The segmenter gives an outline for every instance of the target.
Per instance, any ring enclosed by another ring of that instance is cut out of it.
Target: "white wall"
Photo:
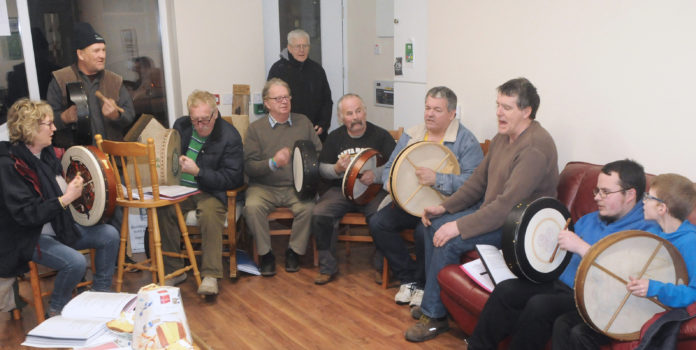
[[[392,129],[394,125],[394,112],[393,108],[375,106],[374,80],[394,80],[392,63],[393,59],[393,38],[377,37],[376,30],[376,0],[364,1],[346,1],[346,42],[347,60],[346,65],[347,81],[346,92],[356,93],[362,97],[366,105],[368,113],[368,120],[386,129]],[[375,45],[380,45],[382,54],[377,55],[373,52]],[[334,101],[336,107],[337,100]]]
[[[532,0],[521,2],[509,0],[495,2],[430,0],[428,15],[428,87],[447,84],[459,97],[464,122],[480,139],[492,137],[496,133],[495,108],[496,87],[508,79],[523,76],[529,78],[537,87],[541,97],[541,106],[537,118],[552,134],[558,147],[560,167],[573,160],[581,160],[600,164],[627,157],[637,160],[651,173],[679,172],[696,181],[696,163],[691,149],[696,122],[696,110],[693,106],[696,95],[696,48],[693,44],[696,31],[696,1],[657,2],[648,0],[618,1],[589,0],[580,2],[570,1]]]
[[[230,0],[227,1],[174,1],[177,49],[179,66],[173,68],[179,70],[181,89],[180,104],[185,112],[186,97],[195,89],[203,89],[220,95],[231,94],[233,84],[250,84],[252,92],[261,91],[265,80],[263,40],[262,1]],[[223,115],[231,115],[231,105],[220,104],[220,110]]]

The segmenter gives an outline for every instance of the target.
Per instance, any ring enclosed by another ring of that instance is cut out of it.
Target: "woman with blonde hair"
[[[110,291],[115,261],[119,245],[119,233],[113,226],[102,224],[86,227],[75,223],[67,206],[82,194],[83,180],[79,175],[68,183],[64,179],[61,164],[51,143],[55,129],[53,111],[47,103],[20,99],[11,106],[8,115],[9,141],[0,142],[0,213],[0,265],[0,277],[13,277],[28,271],[28,264],[30,260],[58,271],[51,296],[48,311],[49,316],[57,315],[71,298],[72,291],[85,274],[86,266],[85,258],[77,249],[96,248],[95,259],[96,268],[92,289],[98,291]]]

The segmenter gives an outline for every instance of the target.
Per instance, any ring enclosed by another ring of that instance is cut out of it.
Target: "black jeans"
[[[469,340],[469,350],[486,349],[497,349],[499,342],[508,336],[512,336],[510,349],[527,349],[534,350],[543,349],[551,336],[553,324],[557,317],[576,308],[572,289],[558,280],[543,284],[537,284],[523,279],[511,279],[498,284],[486,303],[472,335]]]

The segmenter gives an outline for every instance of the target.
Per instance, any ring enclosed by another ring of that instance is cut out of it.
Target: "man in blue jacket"
[[[613,233],[626,230],[640,230],[651,231],[656,229],[658,225],[643,218],[643,205],[641,201],[646,186],[644,168],[633,160],[621,160],[606,164],[602,169],[597,180],[597,187],[592,191],[599,210],[584,216],[574,225],[576,232],[565,230],[561,231],[558,241],[559,247],[573,253],[570,263],[556,281],[540,284],[522,279],[513,279],[504,281],[497,286],[486,303],[472,335],[468,340],[468,349],[497,349],[500,341],[507,336],[511,336],[510,349],[542,349],[551,336],[554,321],[560,316],[576,308],[573,290],[575,277],[580,261],[592,244]]]
[[[198,294],[213,295],[218,293],[217,278],[222,278],[222,239],[227,209],[226,191],[241,186],[243,182],[243,153],[242,140],[237,130],[230,124],[222,120],[216,106],[215,97],[207,91],[194,90],[188,97],[187,104],[189,115],[180,118],[175,121],[173,128],[180,133],[182,154],[179,159],[179,165],[182,173],[180,185],[198,188],[201,192],[188,198],[179,204],[184,213],[194,209],[201,229],[202,241],[202,259],[200,271],[203,280],[198,289]],[[173,205],[158,209],[163,251],[179,252],[181,235]],[[182,259],[164,256],[165,273],[168,274],[184,266]],[[166,281],[166,285],[175,285],[184,281],[186,273]]]

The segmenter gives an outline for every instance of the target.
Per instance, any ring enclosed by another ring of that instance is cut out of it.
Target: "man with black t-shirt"
[[[350,211],[358,211],[364,213],[368,222],[373,214],[377,211],[378,205],[387,194],[383,189],[366,205],[359,205],[343,197],[341,186],[344,174],[353,156],[367,148],[373,148],[380,152],[383,158],[387,160],[395,146],[394,140],[388,131],[366,121],[366,108],[362,99],[356,94],[349,93],[338,99],[337,108],[339,120],[343,125],[329,134],[319,157],[321,177],[330,181],[331,186],[320,198],[313,210],[311,224],[311,229],[316,238],[319,258],[319,273],[314,282],[320,285],[328,283],[337,272],[337,260],[335,256],[335,244],[337,237],[334,222]],[[358,180],[367,186],[373,183],[380,183],[382,167],[365,171]]]

